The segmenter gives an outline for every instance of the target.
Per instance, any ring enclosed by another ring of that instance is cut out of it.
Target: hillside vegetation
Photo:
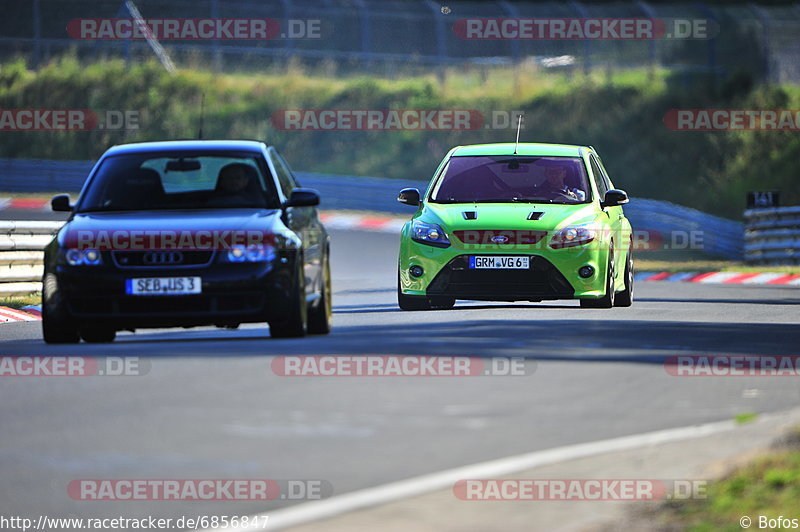
[[[297,170],[408,179],[428,179],[449,147],[463,144],[514,140],[514,129],[462,131],[281,131],[270,122],[273,112],[283,109],[475,109],[489,117],[493,111],[525,110],[524,141],[590,144],[598,149],[617,186],[636,196],[668,200],[731,218],[740,218],[747,190],[781,189],[784,204],[800,204],[797,169],[800,138],[796,132],[678,132],[668,129],[662,120],[669,109],[686,108],[800,109],[800,91],[795,87],[754,86],[747,76],[739,75],[715,86],[702,82],[685,85],[665,72],[635,71],[592,76],[545,73],[535,69],[449,70],[441,75],[389,79],[374,77],[339,77],[321,72],[311,74],[297,68],[270,74],[216,74],[201,69],[183,70],[171,76],[155,61],[128,66],[117,60],[84,65],[69,55],[33,72],[21,60],[0,65],[0,109],[55,108],[138,111],[140,129],[123,131],[49,132],[1,132],[0,157],[70,159],[95,159],[112,143],[197,137],[202,108],[204,138],[258,138],[276,145]]]

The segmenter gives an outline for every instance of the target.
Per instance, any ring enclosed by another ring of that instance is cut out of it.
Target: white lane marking
[[[308,502],[270,512],[258,514],[259,519],[255,519],[256,525],[233,527],[215,530],[243,531],[250,530],[278,530],[332,517],[353,511],[391,502],[439,490],[452,488],[457,481],[469,478],[490,478],[565,461],[608,453],[697,438],[734,429],[738,425],[733,421],[723,421],[699,425],[656,431],[539,451],[478,463],[355,491],[318,501]],[[269,519],[263,524],[265,515]]]
[[[11,198],[0,198],[0,210],[3,210],[7,208],[11,202]]]

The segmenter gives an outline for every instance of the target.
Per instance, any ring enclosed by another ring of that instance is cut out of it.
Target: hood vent
[[[542,216],[545,213],[541,212],[533,211],[528,215],[527,220],[539,220]]]
[[[477,218],[477,212],[475,211],[464,211],[462,214],[465,220],[476,220]]]

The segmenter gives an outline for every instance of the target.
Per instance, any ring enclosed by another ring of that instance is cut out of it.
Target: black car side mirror
[[[414,188],[406,188],[401,190],[397,198],[397,201],[403,204],[414,206],[418,206],[420,203],[420,193],[418,189]]]
[[[290,197],[284,204],[285,207],[312,207],[320,204],[320,195],[316,190],[304,188],[296,188],[291,193]]]
[[[627,194],[624,190],[616,189],[609,189],[606,193],[601,205],[602,208],[618,206],[629,203],[629,199]]]
[[[51,207],[52,211],[57,212],[68,212],[72,211],[73,207],[70,202],[70,197],[67,195],[56,195],[51,200]]]

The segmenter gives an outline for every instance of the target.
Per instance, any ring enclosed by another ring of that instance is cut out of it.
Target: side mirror
[[[615,189],[611,189],[607,191],[603,200],[601,203],[601,207],[612,207],[627,204],[629,200],[627,193],[623,190]]]
[[[397,201],[403,204],[413,206],[418,206],[420,203],[420,193],[418,189],[414,188],[406,188],[401,190],[397,198]]]
[[[284,204],[285,207],[312,207],[320,204],[320,195],[316,190],[304,188],[297,188],[292,191],[289,199]]]
[[[67,195],[56,195],[51,200],[51,207],[52,211],[57,212],[68,212],[72,211],[73,207],[70,202],[70,197]]]

